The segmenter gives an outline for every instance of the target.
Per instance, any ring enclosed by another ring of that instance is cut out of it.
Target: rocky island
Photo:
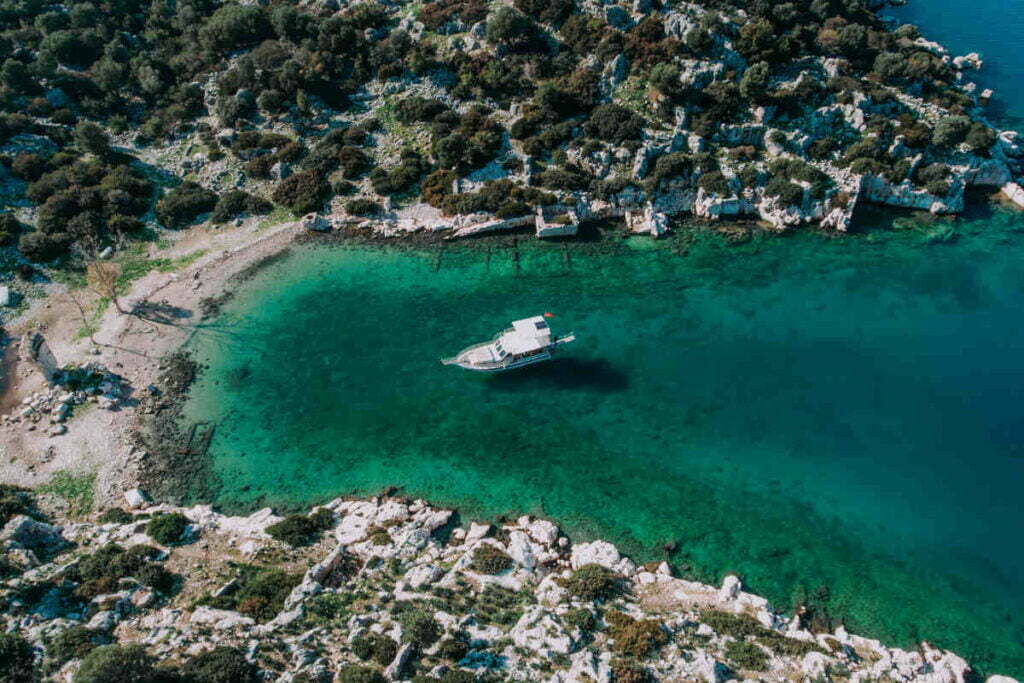
[[[497,232],[570,239],[579,233],[665,235],[682,221],[783,232],[805,225],[828,232],[856,231],[858,208],[871,203],[949,216],[961,213],[975,188],[1023,208],[1024,139],[987,121],[985,107],[992,95],[969,80],[981,58],[952,55],[911,27],[879,18],[880,3],[858,0],[677,2],[572,0],[228,3],[180,2],[8,3],[0,14],[0,423],[0,619],[0,681],[411,681],[528,680],[562,681],[733,680],[965,681],[980,678],[964,658],[926,643],[907,651],[849,633],[814,594],[778,610],[730,575],[713,587],[685,578],[666,561],[639,566],[606,541],[571,543],[552,522],[531,517],[462,523],[455,512],[393,495],[334,501],[300,514],[229,517],[206,506],[173,506],[180,481],[198,475],[204,454],[214,431],[175,432],[172,426],[196,368],[177,351],[201,322],[211,320],[237,284],[298,240],[419,237],[431,242]]]

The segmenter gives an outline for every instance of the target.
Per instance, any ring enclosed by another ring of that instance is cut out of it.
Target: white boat
[[[504,330],[491,341],[477,344],[462,350],[456,356],[440,361],[446,365],[456,365],[466,369],[484,372],[499,372],[523,367],[552,359],[556,346],[576,340],[573,333],[560,337],[553,336],[544,315],[513,321],[511,327]]]

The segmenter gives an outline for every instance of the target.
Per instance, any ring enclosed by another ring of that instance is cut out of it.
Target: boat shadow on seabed
[[[541,363],[516,370],[490,375],[483,378],[492,389],[511,392],[524,391],[534,391],[538,389],[594,389],[606,392],[617,392],[625,390],[629,383],[628,376],[605,359],[582,359],[570,357],[561,357],[545,363]]]

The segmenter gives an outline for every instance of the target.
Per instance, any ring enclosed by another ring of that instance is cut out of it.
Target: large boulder
[[[16,543],[21,547],[39,553],[48,554],[56,551],[63,547],[66,543],[63,537],[61,528],[50,524],[33,519],[25,515],[17,515],[10,520],[0,532],[0,541],[5,542],[11,541]]]

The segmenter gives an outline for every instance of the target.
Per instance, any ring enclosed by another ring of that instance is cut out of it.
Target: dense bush
[[[201,215],[211,211],[215,208],[218,198],[215,194],[198,184],[190,181],[186,181],[171,190],[157,203],[156,214],[161,223],[170,229],[178,229],[193,222]]]
[[[622,577],[616,573],[598,564],[588,564],[582,566],[573,572],[566,583],[567,591],[574,597],[586,601],[594,601],[610,599],[622,594]]]
[[[171,545],[181,542],[187,527],[190,522],[185,516],[179,513],[163,513],[157,515],[150,520],[146,527],[146,533],[157,542],[163,545]]]
[[[405,152],[399,164],[389,169],[385,169],[381,167],[376,168],[371,172],[369,177],[375,192],[382,195],[395,195],[411,190],[423,175],[430,169],[430,165],[414,152]]]
[[[537,36],[537,28],[529,17],[509,6],[499,6],[487,20],[486,29],[486,37],[489,42],[496,44],[512,46],[524,46],[534,41]]]
[[[384,667],[389,665],[396,656],[398,647],[394,640],[386,636],[372,632],[367,633],[354,639],[351,644],[353,653],[362,660],[372,660]]]
[[[132,514],[120,508],[111,508],[103,512],[98,519],[99,524],[110,524],[108,523],[124,524],[131,522],[134,518]]]
[[[98,125],[89,121],[83,121],[78,124],[74,131],[74,140],[77,147],[84,151],[100,156],[105,156],[111,153],[110,142],[106,132]]]
[[[220,646],[211,650],[201,653],[190,658],[185,662],[181,669],[182,678],[189,683],[257,683],[261,680],[258,668],[247,660],[244,653],[237,648],[225,646]]]
[[[942,147],[946,147],[958,144],[964,140],[971,126],[970,120],[965,116],[949,116],[938,121],[933,130],[932,141],[935,145]]]
[[[337,683],[387,683],[387,679],[378,670],[365,666],[349,665],[340,669],[337,673],[336,679]]]
[[[315,172],[311,170],[297,172],[281,181],[274,190],[272,197],[275,202],[284,206],[294,213],[303,214],[318,210],[323,203],[330,189],[326,182]]]
[[[258,6],[224,5],[215,11],[208,21],[201,28],[199,34],[200,43],[207,49],[219,53],[224,53],[244,47],[255,45],[272,34],[272,28],[264,10]]]
[[[50,261],[65,253],[73,241],[72,236],[66,233],[46,234],[38,232],[31,232],[21,236],[18,242],[18,249],[28,260],[36,262],[45,262]]]
[[[0,683],[32,683],[37,679],[34,672],[34,655],[31,645],[19,633],[0,633]]]
[[[621,612],[613,610],[607,610],[604,617],[609,626],[609,634],[614,641],[612,645],[613,652],[638,658],[643,658],[649,655],[656,649],[666,645],[669,641],[668,634],[659,622],[652,620],[637,620]]]
[[[204,595],[197,603],[221,609],[236,610],[261,622],[269,621],[281,611],[285,599],[302,578],[300,574],[291,574],[275,568],[250,565],[236,565],[238,572],[236,576],[237,583],[234,589],[229,593],[217,596]]]
[[[333,522],[333,514],[327,508],[322,508],[311,515],[297,514],[289,515],[285,519],[266,528],[266,532],[273,538],[294,547],[306,545],[316,541],[321,531],[329,528]]]
[[[511,568],[514,564],[511,557],[494,546],[488,543],[480,544],[474,551],[470,565],[473,570],[484,574],[497,575]]]
[[[399,101],[395,104],[394,111],[395,119],[404,124],[410,124],[430,121],[443,112],[447,111],[447,107],[439,101],[416,96],[412,96]]]
[[[73,679],[74,683],[153,683],[157,680],[154,668],[154,660],[141,645],[123,645],[112,644],[98,647],[85,656],[79,669]]]
[[[618,145],[630,140],[640,140],[643,134],[644,120],[628,109],[616,104],[604,104],[595,108],[585,125],[586,135]]]
[[[796,206],[802,204],[804,191],[802,187],[791,182],[787,179],[782,177],[775,177],[765,186],[765,193],[769,196],[777,198],[783,205],[790,206]]]
[[[457,177],[455,173],[449,170],[440,169],[428,175],[421,184],[420,188],[421,198],[428,204],[436,208],[442,207],[446,197],[452,193],[453,184]]]
[[[367,217],[378,216],[383,210],[380,204],[372,200],[363,198],[350,201],[345,204],[345,209],[347,213],[353,216]]]
[[[244,213],[255,215],[267,214],[272,208],[272,204],[261,198],[240,190],[230,190],[219,197],[211,215],[211,220],[215,223],[223,223]]]
[[[572,0],[514,0],[515,7],[527,16],[533,17],[542,22],[558,27],[571,15],[574,6]]]
[[[411,603],[396,603],[393,614],[402,627],[402,637],[404,642],[411,643],[420,648],[427,648],[437,642],[442,633],[442,629],[431,613],[418,606]]]
[[[749,671],[766,671],[768,663],[768,656],[757,644],[743,640],[731,640],[726,646],[724,654],[727,661],[734,669]]]
[[[82,625],[74,625],[59,632],[48,644],[46,649],[48,658],[54,666],[58,667],[72,659],[81,659],[94,649],[109,642],[109,637],[105,634]]]
[[[115,591],[119,580],[126,577],[132,577],[162,593],[169,593],[174,588],[175,576],[153,560],[161,553],[154,547],[142,545],[133,546],[127,550],[115,544],[109,544],[80,559],[79,563],[69,566],[64,573],[65,578],[80,584],[73,592],[79,599],[87,601],[98,595]]]

